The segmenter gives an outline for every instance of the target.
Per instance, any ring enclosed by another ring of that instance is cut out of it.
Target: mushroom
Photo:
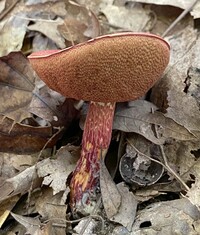
[[[147,92],[161,76],[169,61],[169,53],[170,49],[168,43],[160,37],[149,33],[140,33],[126,32],[101,36],[83,43],[61,50],[35,52],[28,57],[33,67],[39,76],[49,87],[65,96],[80,100],[90,101],[83,134],[81,155],[73,174],[70,184],[71,207],[75,210],[87,212],[94,205],[96,193],[99,185],[99,179],[100,157],[106,155],[111,139],[113,117],[116,102],[123,102],[137,99]]]

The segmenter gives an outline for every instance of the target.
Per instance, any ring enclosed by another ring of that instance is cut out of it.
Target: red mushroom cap
[[[169,61],[169,46],[165,40],[155,35],[150,34],[126,32],[127,33],[121,33],[102,36],[63,50],[44,51],[34,53],[29,56],[30,61],[33,67],[42,80],[51,88],[65,96],[80,100],[102,102],[119,102],[137,99],[145,93],[161,76]]]

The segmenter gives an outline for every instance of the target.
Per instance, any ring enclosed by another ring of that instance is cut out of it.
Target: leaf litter
[[[170,1],[165,0],[151,1],[113,1],[97,0],[93,1],[81,0],[74,2],[41,0],[17,1],[6,1],[0,2],[0,26],[1,30],[0,55],[0,89],[1,93],[0,102],[0,165],[1,169],[0,182],[0,232],[39,234],[109,234],[144,234],[200,234],[199,194],[200,140],[200,115],[199,36],[198,31],[199,3],[184,1]],[[113,127],[113,141],[117,143],[115,155],[108,150],[108,157],[116,157],[124,159],[125,149],[134,147],[134,155],[129,155],[130,159],[141,155],[143,159],[139,159],[134,164],[140,174],[145,168],[149,174],[148,162],[157,170],[156,163],[165,167],[159,180],[150,185],[139,185],[135,182],[126,184],[119,171],[119,167],[116,160],[116,166],[110,166],[118,169],[113,180],[103,163],[101,169],[101,195],[95,211],[91,216],[76,220],[70,212],[69,199],[69,181],[77,160],[80,154],[79,148],[81,137],[77,122],[84,114],[75,108],[75,102],[49,89],[38,77],[23,54],[28,55],[33,51],[64,48],[106,33],[129,30],[136,31],[151,32],[162,35],[173,22],[176,22],[164,38],[170,43],[171,51],[171,56],[169,65],[162,78],[143,99],[117,105]],[[179,21],[175,19],[184,11],[188,14]],[[18,223],[9,227],[13,220],[11,215]],[[121,139],[120,148],[118,144],[120,134],[125,137]],[[136,135],[141,136],[138,146]],[[130,146],[130,136],[134,137]],[[158,157],[155,162],[154,155]],[[193,3],[194,7],[189,9]]]

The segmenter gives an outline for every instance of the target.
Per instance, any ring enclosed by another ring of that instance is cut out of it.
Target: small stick
[[[5,8],[5,12],[4,10],[0,15],[0,20],[2,20],[14,7],[19,1],[20,0],[18,0],[14,1],[6,10]]]
[[[191,11],[194,6],[195,6],[198,1],[199,0],[195,0],[191,5],[188,5],[190,6],[186,8],[176,19],[166,30],[162,35],[162,37],[164,37],[175,27],[178,22],[184,18],[187,13]]]

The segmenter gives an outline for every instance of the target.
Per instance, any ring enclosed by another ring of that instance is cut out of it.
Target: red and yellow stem
[[[80,207],[82,211],[82,209],[88,206],[93,202],[92,198],[95,199],[96,191],[99,185],[99,179],[100,159],[102,154],[103,158],[105,156],[110,143],[112,131],[113,115],[114,115],[115,103],[110,103],[90,102],[89,108],[85,123],[82,141],[82,147],[81,156],[78,162],[72,178],[70,183],[71,197],[71,204],[72,208],[79,211]]]

